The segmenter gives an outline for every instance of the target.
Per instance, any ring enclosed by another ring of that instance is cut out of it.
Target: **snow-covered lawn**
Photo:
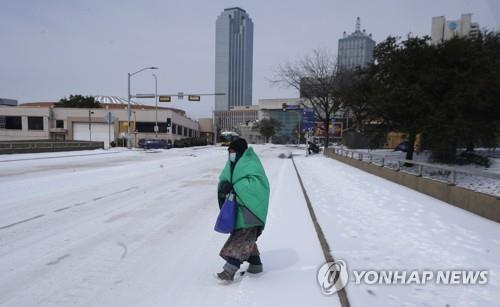
[[[339,306],[338,296],[322,296],[316,280],[316,271],[324,262],[324,257],[293,167],[292,160],[278,157],[295,149],[284,146],[254,146],[262,160],[271,184],[271,199],[267,227],[258,242],[265,272],[256,276],[240,275],[233,284],[220,284],[213,276],[224,264],[218,253],[227,236],[212,231],[218,210],[216,195],[217,178],[227,158],[226,148],[212,147],[161,150],[148,152],[121,150],[0,156],[0,306]],[[295,160],[335,258],[346,260],[350,268],[377,269],[385,268],[420,269],[480,268],[490,270],[490,280],[487,286],[368,286],[348,284],[347,291],[352,306],[493,306],[499,299],[500,225],[322,156],[305,157],[301,150]]]
[[[451,172],[440,169],[439,166],[456,168],[459,171],[477,171],[494,174],[500,174],[500,160],[497,149],[495,156],[490,154],[490,158],[491,166],[485,167],[473,164],[463,165],[449,165],[437,163],[432,163],[435,167],[424,167],[423,172],[424,177],[446,182],[450,182],[451,178]],[[457,173],[456,178],[456,182],[457,186],[500,197],[500,180],[498,179],[461,173]],[[405,152],[382,149],[380,150],[373,150],[359,149],[353,151],[372,154],[374,163],[381,163],[381,159],[384,158],[384,163],[387,167],[396,168],[397,160],[404,160],[406,156]],[[430,153],[425,151],[420,153],[414,152],[414,161],[430,163]],[[401,170],[412,173],[418,173],[418,166],[411,167],[401,167]],[[488,150],[480,149],[477,151],[484,155],[487,155]],[[364,155],[363,160],[369,162],[369,155]],[[346,146],[345,149],[350,150]]]
[[[347,291],[352,306],[497,306],[500,295],[500,224],[483,218],[433,198],[323,156],[295,157],[312,203],[330,245],[334,258],[345,260],[351,269],[364,270],[451,270],[455,269],[489,270],[489,284],[469,286],[427,284],[391,286],[383,285],[348,284]]]

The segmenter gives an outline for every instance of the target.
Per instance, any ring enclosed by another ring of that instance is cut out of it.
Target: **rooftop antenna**
[[[356,26],[356,32],[360,32],[360,17],[357,17]]]

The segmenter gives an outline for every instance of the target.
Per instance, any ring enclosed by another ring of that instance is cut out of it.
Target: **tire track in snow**
[[[45,214],[41,214],[34,217],[19,221],[5,226],[0,227],[0,230],[6,229],[20,224],[34,220],[45,216]]]
[[[38,219],[42,217],[46,216],[46,214],[41,214],[36,216],[16,222],[3,226],[0,227],[0,230],[3,230],[9,228],[34,220]],[[129,188],[115,192],[102,196],[97,197],[92,199],[93,202],[112,196],[130,191],[140,188],[138,186],[134,186]],[[80,206],[87,203],[89,201],[85,202],[78,203],[72,206],[63,207],[52,211],[54,212],[52,213],[58,213],[69,209],[73,207]]]

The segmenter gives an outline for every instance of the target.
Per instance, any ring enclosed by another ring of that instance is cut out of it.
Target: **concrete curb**
[[[313,208],[304,186],[292,155],[292,161],[300,184],[307,204],[308,209],[318,237],[326,262],[334,262],[334,258],[332,256],[330,252],[331,251],[328,243],[320,225],[319,224]],[[340,303],[342,307],[350,307],[350,305],[345,288],[340,289],[342,290],[337,291]]]

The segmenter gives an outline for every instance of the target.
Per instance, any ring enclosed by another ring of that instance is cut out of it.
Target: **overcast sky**
[[[350,33],[354,30],[356,16],[361,17],[362,26],[378,43],[389,35],[404,35],[409,34],[430,35],[432,17],[443,15],[450,19],[458,19],[462,13],[473,13],[472,20],[489,29],[500,29],[500,0],[298,0],[279,1],[275,0],[230,1],[218,0],[203,1],[185,0],[180,1],[160,0],[0,0],[0,97],[17,99],[20,103],[39,101],[55,101],[70,94],[103,95],[127,97],[127,74],[146,66],[158,66],[159,93],[169,94],[178,92],[213,93],[214,87],[215,20],[224,8],[238,6],[246,10],[254,21],[253,104],[263,98],[297,97],[296,91],[272,86],[268,83],[278,65],[288,60],[292,61],[309,53],[316,48],[328,48],[336,53],[338,40],[344,31]],[[174,100],[173,106],[187,110],[189,116],[195,118],[210,116],[214,98],[208,97],[197,103]],[[145,71],[132,78],[132,93],[155,92],[152,71]],[[153,99],[141,101],[154,105]]]

